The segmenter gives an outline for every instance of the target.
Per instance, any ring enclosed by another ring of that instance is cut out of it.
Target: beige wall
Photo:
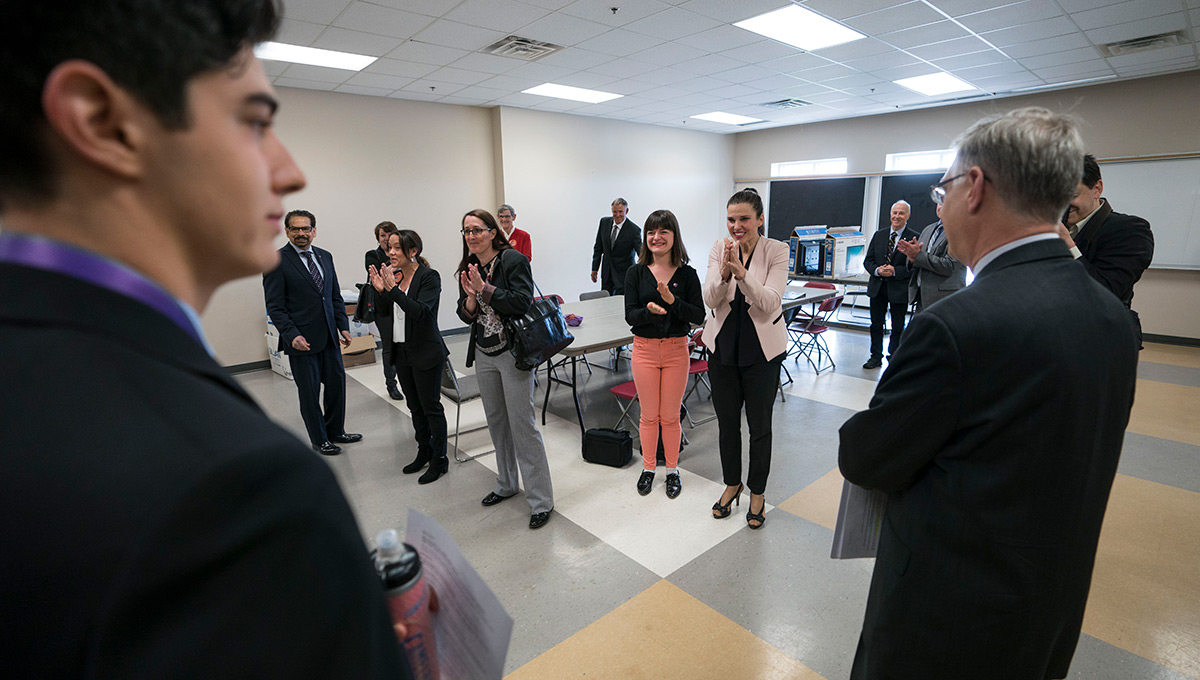
[[[1200,70],[1185,73],[944,107],[743,133],[736,135],[734,177],[739,181],[769,177],[771,162],[847,156],[850,174],[883,172],[886,153],[948,148],[959,133],[983,116],[1033,104],[1076,114],[1083,120],[1083,133],[1090,152],[1102,158],[1200,151],[1200,126],[1196,125],[1197,97],[1200,87]],[[1134,308],[1140,313],[1145,333],[1200,339],[1200,271],[1149,270],[1135,288]]]

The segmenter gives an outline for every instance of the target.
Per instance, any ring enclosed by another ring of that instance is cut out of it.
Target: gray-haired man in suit
[[[942,208],[939,204],[936,209],[940,220],[925,227],[918,238],[897,242],[897,248],[908,258],[912,271],[908,285],[909,304],[916,302],[918,312],[941,299],[964,287],[966,283],[966,267],[948,253],[948,241],[940,218]]]

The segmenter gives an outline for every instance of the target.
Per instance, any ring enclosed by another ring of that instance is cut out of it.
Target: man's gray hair
[[[510,212],[511,215],[515,217],[515,209],[511,205],[507,204],[502,204],[497,210],[497,215],[498,215],[506,210]]]
[[[614,206],[619,204],[623,206],[628,210],[628,204],[624,198],[619,197],[614,199],[611,205]]]
[[[1084,147],[1076,119],[1072,116],[1056,113],[1044,108],[1028,107],[985,118],[974,124],[955,141],[957,174],[976,166],[980,167],[1008,208],[1016,212],[1051,223],[1059,222],[1076,189],[1083,171]]]
[[[911,213],[911,205],[905,200],[901,199],[896,201],[892,206],[893,208],[897,205],[903,204]]]

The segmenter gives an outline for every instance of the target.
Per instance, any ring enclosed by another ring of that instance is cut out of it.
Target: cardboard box
[[[842,278],[857,276],[863,273],[863,262],[867,245],[867,237],[861,233],[858,227],[842,227],[828,230],[825,244],[825,256],[824,271],[826,277]]]
[[[372,335],[368,335],[352,337],[350,345],[342,348],[343,360],[344,367],[350,367],[367,364],[375,363],[375,340]]]
[[[294,380],[290,365],[289,357],[281,351],[277,350],[279,339],[279,335],[269,332],[266,336],[267,349],[272,370],[278,374],[290,380]],[[272,325],[269,330],[274,331],[274,327]]]
[[[797,262],[799,247],[799,242],[813,240],[823,240],[826,236],[827,228],[824,224],[814,226],[805,226],[795,227],[789,239],[789,271],[796,274],[804,274]]]

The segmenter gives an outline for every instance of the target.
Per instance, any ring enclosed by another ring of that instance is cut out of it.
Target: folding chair
[[[640,426],[633,418],[629,411],[638,400],[637,390],[633,379],[622,383],[611,387],[610,391],[616,399],[618,405],[622,407],[622,412],[612,429],[619,429],[623,421],[628,420],[635,436]],[[685,434],[681,432],[681,447],[689,444],[690,442]],[[628,400],[623,404],[622,399]]]
[[[805,283],[803,287],[808,288],[828,290],[836,290],[837,286],[832,283],[810,281]],[[802,307],[796,307],[790,320],[791,322],[800,321],[805,321],[813,316],[811,312],[804,311]]]
[[[707,398],[711,400],[712,396],[712,388],[708,378],[708,350],[703,340],[703,329],[697,329],[691,337],[691,343],[694,347],[693,352],[700,356],[690,356],[688,374],[693,383],[683,396],[683,416],[687,419],[689,426],[693,428],[697,425],[705,423],[715,419],[715,415],[697,421],[693,420],[686,406],[687,399],[703,384],[709,393]]]
[[[798,360],[798,356],[803,354],[818,374],[824,370],[836,368],[823,335],[829,329],[827,322],[841,305],[844,297],[839,295],[828,299],[822,302],[813,316],[806,321],[794,321],[787,326],[795,352],[794,360]],[[830,364],[822,369],[823,358]]]
[[[605,290],[600,290],[596,291],[588,291],[584,292],[579,295],[579,300],[582,301],[593,299],[610,297],[610,293]],[[584,358],[585,362],[585,366],[590,374],[592,374],[592,367],[585,354]]]
[[[494,449],[472,456],[464,458],[459,456],[458,441],[460,430],[462,404],[482,397],[476,376],[472,374],[459,379],[452,366],[450,359],[446,357],[443,371],[441,393],[453,401],[456,406],[456,417],[454,439],[454,457],[457,463],[461,463],[494,453]],[[486,420],[483,425],[471,428],[465,431],[469,432],[487,428]]]

